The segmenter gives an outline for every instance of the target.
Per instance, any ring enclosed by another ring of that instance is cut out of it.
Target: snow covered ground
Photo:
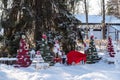
[[[119,80],[120,73],[120,69],[116,68],[114,64],[108,64],[102,61],[99,62],[94,64],[81,64],[69,66],[64,65],[60,64],[57,64],[54,66],[49,67],[51,68],[43,69],[36,71],[37,70],[33,67],[32,66],[27,68],[15,68],[11,66],[7,66],[2,64],[0,66],[0,80]]]

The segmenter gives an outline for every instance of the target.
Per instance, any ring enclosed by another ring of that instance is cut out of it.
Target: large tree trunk
[[[43,15],[42,14],[42,6],[43,0],[42,1],[38,0],[35,0],[35,40],[40,40],[41,38],[42,24],[43,21],[42,20]]]

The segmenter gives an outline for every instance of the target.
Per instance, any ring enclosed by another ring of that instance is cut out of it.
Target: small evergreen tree
[[[113,46],[111,37],[109,35],[108,40],[107,50],[108,52],[110,57],[114,57],[115,56],[114,47]]]
[[[99,58],[97,52],[94,42],[94,36],[91,36],[90,39],[89,47],[86,53],[87,55],[87,61],[85,62],[89,63],[93,63],[97,62]]]
[[[52,61],[52,57],[48,43],[47,38],[48,37],[44,34],[43,33],[41,42],[40,47],[40,51],[43,58],[45,62],[51,62]]]

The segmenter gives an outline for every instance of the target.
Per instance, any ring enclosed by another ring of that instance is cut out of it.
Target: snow
[[[102,21],[102,16],[100,15],[88,15],[88,23],[101,23]],[[119,20],[117,17],[110,15],[106,15],[105,18],[105,22],[108,23],[119,23],[120,22],[120,18]],[[83,23],[87,22],[86,21],[85,15],[83,14],[75,14],[75,17]]]
[[[36,70],[34,66],[30,65],[32,66],[25,68],[16,68],[12,66],[3,64],[0,64],[0,80],[119,80],[120,72],[120,67],[115,65],[117,64],[116,63],[114,64],[109,64],[105,62],[105,60],[106,58],[104,57],[104,59],[100,60],[100,62],[93,64],[85,64],[69,65],[58,64],[60,63],[55,64],[55,66],[50,66],[49,68]],[[89,15],[89,23],[101,23],[102,19],[102,16],[91,15],[90,17]],[[119,23],[120,21],[120,20],[113,16],[106,16],[106,22],[109,23],[109,22],[112,23]],[[76,19],[77,18],[83,22],[85,22],[85,15],[76,15]],[[99,53],[99,57],[100,56],[102,57],[106,55],[103,54],[105,53]],[[12,60],[9,58],[1,58],[0,60],[9,60],[7,59]],[[107,59],[111,59],[110,60],[114,61],[114,59],[107,58]],[[92,11],[96,13],[98,11]],[[14,58],[11,59],[14,60]],[[116,65],[120,65],[120,64],[118,64]],[[91,0],[93,1],[95,0]],[[117,28],[118,30],[118,27]]]
[[[10,60],[8,61],[18,60],[15,58],[9,58],[5,57],[7,58],[0,58],[0,60],[4,60],[5,61]]]
[[[93,64],[83,64],[73,65],[69,66],[60,64],[58,63],[54,66],[50,66],[49,68],[45,69],[36,70],[33,66],[31,66],[27,68],[15,68],[11,66],[9,66],[2,64],[0,66],[0,80],[119,80],[120,70],[117,69],[114,64],[108,64],[101,60],[100,62]]]

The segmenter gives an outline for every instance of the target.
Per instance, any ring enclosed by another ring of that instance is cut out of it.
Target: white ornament
[[[61,57],[62,53],[61,50],[60,52],[59,50],[58,53]]]
[[[25,39],[25,35],[22,35],[22,39]]]
[[[42,44],[42,46],[45,46],[45,44]]]
[[[22,52],[22,49],[19,49],[19,52]]]
[[[44,41],[43,37],[42,40],[43,41]]]
[[[56,53],[58,52],[57,48],[55,47],[54,46],[53,52]]]
[[[22,43],[20,41],[20,47],[22,47]]]

